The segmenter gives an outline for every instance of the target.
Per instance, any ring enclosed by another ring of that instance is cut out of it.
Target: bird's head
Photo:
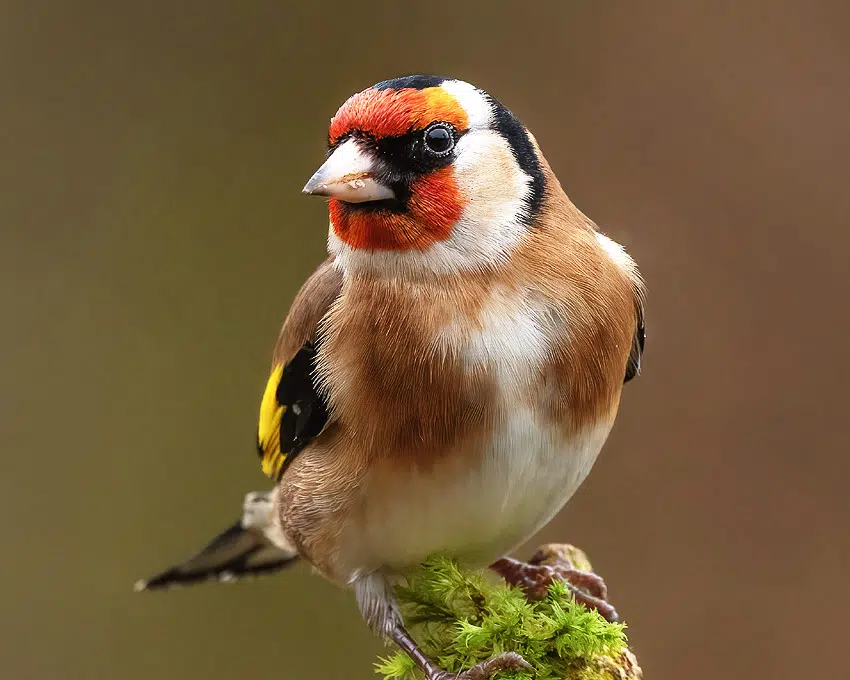
[[[543,163],[534,140],[513,114],[487,93],[466,82],[433,76],[415,75],[381,82],[347,99],[330,122],[328,158],[304,186],[304,193],[329,197],[330,222],[329,250],[345,268],[403,274],[446,273],[491,267],[505,257],[520,240],[541,207],[546,186]]]

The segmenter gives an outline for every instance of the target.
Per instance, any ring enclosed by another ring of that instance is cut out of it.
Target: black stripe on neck
[[[541,209],[545,191],[545,178],[539,157],[528,133],[520,121],[516,118],[512,112],[492,97],[487,95],[493,105],[493,129],[507,140],[520,167],[531,179],[530,192],[525,201],[527,214],[524,223],[529,224]]]

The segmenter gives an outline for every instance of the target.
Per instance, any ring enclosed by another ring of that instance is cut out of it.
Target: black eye
[[[454,145],[454,137],[451,128],[445,124],[435,124],[426,129],[424,135],[424,140],[426,148],[436,155],[443,156],[449,153],[452,149]]]

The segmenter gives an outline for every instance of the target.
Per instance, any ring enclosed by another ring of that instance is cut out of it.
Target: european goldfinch
[[[433,76],[415,75],[384,81],[349,98],[330,121],[328,157],[302,191],[330,199],[329,257],[306,282],[291,306],[275,347],[270,376],[261,405],[258,441],[263,470],[277,482],[262,530],[251,545],[275,545],[281,565],[298,553],[332,582],[352,589],[368,626],[407,651],[430,680],[448,676],[423,655],[402,625],[392,586],[433,553],[443,553],[473,567],[498,563],[507,577],[514,562],[499,559],[533,535],[561,509],[588,474],[614,423],[623,384],[638,373],[644,344],[643,285],[634,261],[570,202],[529,131],[497,100],[468,82]],[[461,674],[461,680],[486,677],[500,668],[527,667],[521,656],[507,653]],[[251,568],[213,565],[205,573],[250,574]]]

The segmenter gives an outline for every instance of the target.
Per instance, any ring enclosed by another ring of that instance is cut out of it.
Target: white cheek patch
[[[531,178],[519,166],[507,141],[493,130],[468,131],[458,142],[454,166],[455,176],[462,198],[467,202],[449,240],[451,246],[467,253],[477,264],[504,258],[518,242],[526,228],[524,222],[527,210],[527,199],[531,191]]]

